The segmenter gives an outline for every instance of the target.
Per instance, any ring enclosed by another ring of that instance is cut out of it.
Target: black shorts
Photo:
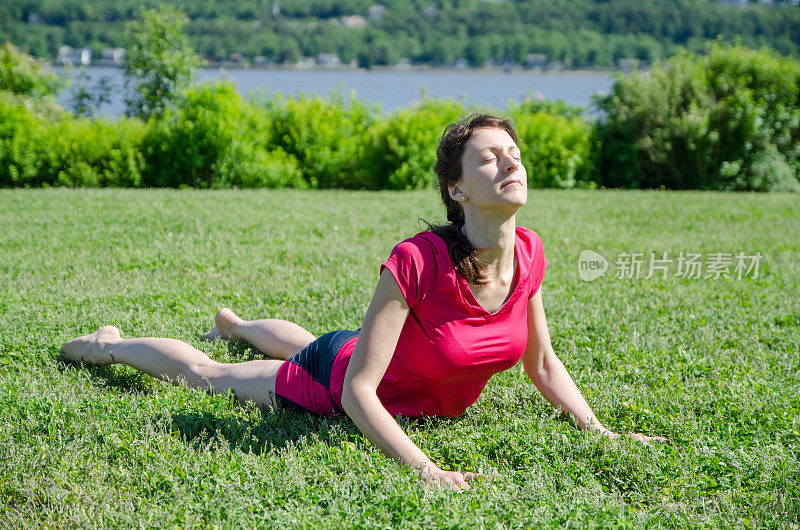
[[[361,328],[357,330],[340,330],[327,333],[316,339],[284,363],[279,369],[276,380],[276,393],[279,405],[305,409],[320,415],[334,415],[344,412],[331,394],[330,384],[332,367],[337,354],[345,343],[358,336]]]

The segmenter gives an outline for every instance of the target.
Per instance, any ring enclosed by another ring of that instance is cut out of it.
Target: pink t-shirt
[[[458,416],[476,400],[492,375],[511,367],[519,361],[527,344],[527,305],[542,283],[546,265],[541,238],[533,231],[519,225],[516,229],[515,250],[518,264],[512,284],[513,292],[497,312],[491,314],[478,303],[463,276],[456,273],[443,239],[429,231],[422,232],[397,244],[379,269],[388,268],[396,280],[410,309],[393,356],[377,391],[379,399],[390,414],[410,417],[423,416]],[[344,376],[357,336],[343,345],[334,360],[330,383],[332,396],[340,408]]]

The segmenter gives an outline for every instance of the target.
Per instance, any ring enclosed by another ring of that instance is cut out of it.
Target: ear
[[[451,199],[456,202],[460,202],[460,197],[464,194],[458,183],[448,185],[448,191]]]

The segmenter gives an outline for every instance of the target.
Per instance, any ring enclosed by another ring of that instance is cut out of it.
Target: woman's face
[[[520,160],[520,150],[512,138],[503,128],[479,128],[474,131],[466,144],[462,158],[462,174],[460,180],[449,188],[451,197],[465,207],[517,209],[527,202],[527,176],[526,171]],[[466,200],[460,200],[462,195],[466,196]]]

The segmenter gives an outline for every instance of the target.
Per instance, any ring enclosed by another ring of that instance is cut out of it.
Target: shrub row
[[[256,95],[244,99],[231,83],[217,82],[195,85],[160,119],[141,120],[125,118],[117,120],[75,118],[51,105],[47,112],[33,108],[46,103],[6,92],[0,99],[0,186],[119,186],[224,188],[229,187],[268,187],[380,189],[411,189],[435,186],[433,167],[438,139],[445,126],[468,111],[461,102],[427,99],[416,106],[383,116],[377,109],[339,91],[325,99],[315,96]],[[520,106],[509,109],[529,147],[523,153],[533,186],[573,187],[591,172],[590,125],[578,116],[570,117]]]
[[[388,115],[339,90],[326,99],[315,96],[285,96],[278,93],[242,97],[230,82],[200,84],[188,89],[160,119],[107,119],[74,118],[45,97],[0,91],[0,186],[67,186],[268,187],[382,189],[410,189],[435,186],[433,166],[438,139],[445,126],[468,111],[460,101],[430,99]],[[522,154],[531,187],[654,187],[738,190],[800,190],[800,64],[770,52],[716,43],[705,56],[680,55],[653,69],[649,74],[618,78],[610,95],[595,100],[602,113],[599,120],[589,120],[575,107],[539,100],[513,104],[497,114],[513,117],[523,143]]]
[[[715,42],[705,56],[683,53],[652,69],[649,74],[618,79],[610,95],[597,101],[605,115],[596,126],[599,143],[597,179],[599,183],[611,187],[646,188],[656,187],[728,190],[800,191],[800,63],[765,50],[755,51],[741,46]]]
[[[48,99],[36,100],[6,92],[0,92],[0,186],[26,187],[37,186],[142,186],[142,175],[146,170],[142,152],[143,140],[147,127],[140,120],[122,119],[112,121],[72,117]]]

